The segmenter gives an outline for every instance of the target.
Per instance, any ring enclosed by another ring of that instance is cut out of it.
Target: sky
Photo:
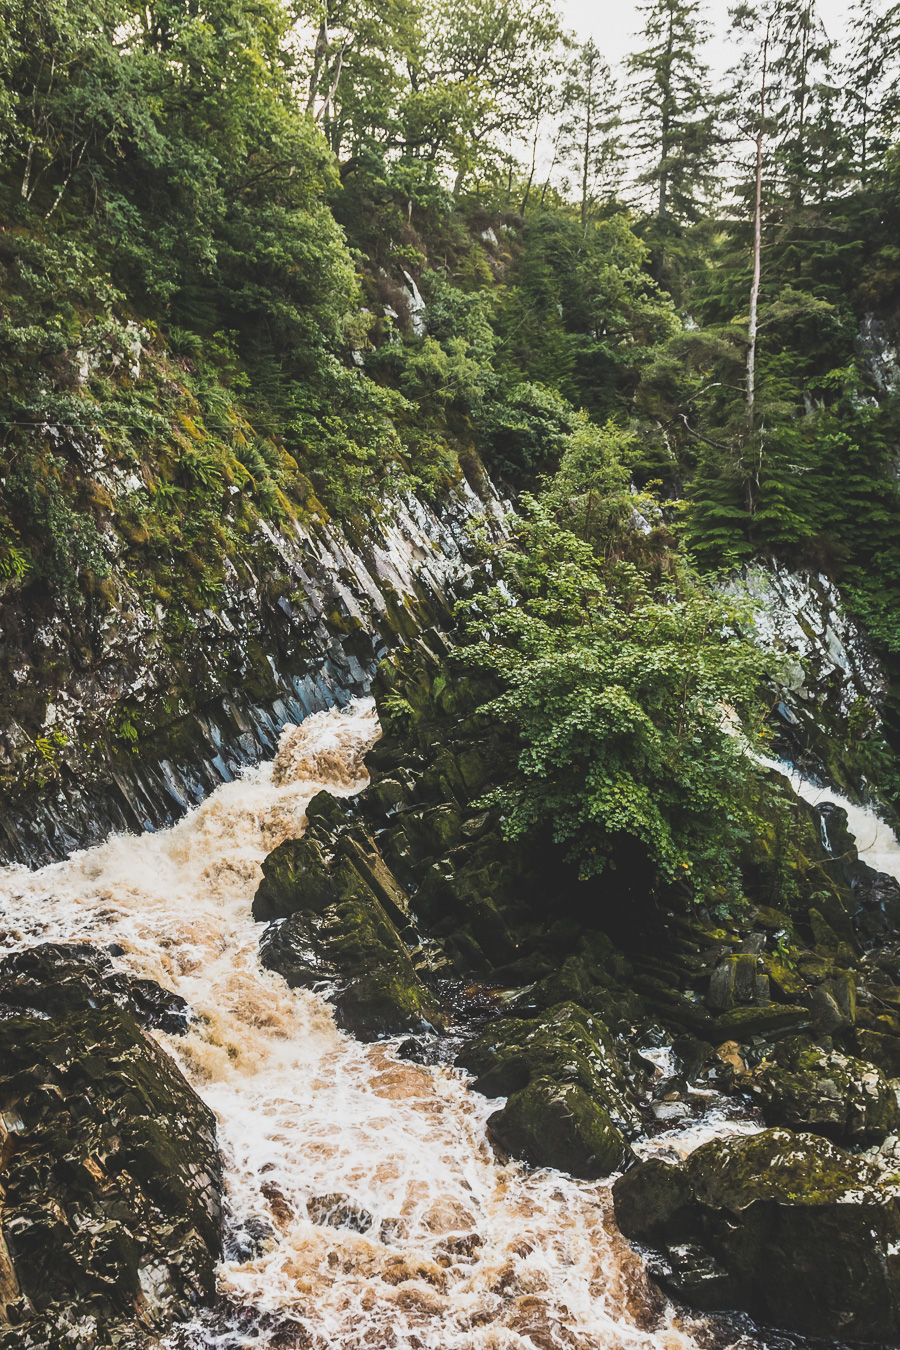
[[[600,52],[614,66],[634,46],[630,36],[641,27],[636,0],[562,0],[562,8],[568,26],[576,30],[583,41],[592,36]],[[717,36],[708,49],[708,61],[719,72],[726,70],[730,60],[727,40],[728,12],[732,0],[708,0],[706,10]],[[838,40],[842,37],[847,0],[818,0],[817,9],[830,37]]]

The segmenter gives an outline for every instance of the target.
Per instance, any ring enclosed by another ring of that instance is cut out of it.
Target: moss
[[[559,1084],[549,1079],[536,1079],[525,1088],[513,1094],[506,1107],[489,1117],[488,1128],[492,1136],[506,1152],[534,1166],[556,1168],[576,1176],[591,1179],[607,1176],[620,1169],[633,1156],[621,1133],[602,1106],[577,1084]]]
[[[812,1025],[813,1018],[810,1010],[803,1006],[773,1004],[761,1007],[736,1007],[716,1018],[710,1028],[710,1038],[716,1043],[727,1040],[735,1040],[741,1043],[753,1036],[760,1036],[776,1039],[786,1034],[807,1029]]]
[[[796,1130],[807,1130],[841,1142],[870,1144],[880,1142],[900,1125],[900,1111],[893,1088],[875,1067],[858,1059],[836,1052],[826,1052],[803,1037],[791,1037],[779,1043],[772,1058],[763,1062],[751,1075],[749,1086],[756,1104],[761,1106],[767,1124],[788,1126]]]
[[[894,1343],[900,1330],[898,1307],[900,1216],[894,1192],[877,1184],[869,1166],[822,1138],[775,1129],[749,1136],[715,1140],[694,1151],[683,1164],[643,1163],[613,1185],[617,1220],[626,1236],[666,1247],[671,1256],[662,1279],[671,1293],[705,1308],[739,1308],[765,1322],[815,1336]],[[713,1282],[696,1278],[706,1262],[720,1273]]]
[[[561,1167],[582,1176],[606,1175],[624,1163],[629,1154],[625,1135],[637,1128],[639,1118],[612,1037],[601,1021],[575,1005],[567,1002],[536,1021],[506,1018],[490,1024],[479,1039],[464,1049],[457,1062],[477,1076],[473,1087],[488,1096],[508,1096],[507,1105],[490,1118],[491,1131],[506,1150],[534,1165]]]

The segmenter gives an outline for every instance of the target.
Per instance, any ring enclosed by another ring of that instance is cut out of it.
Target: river
[[[257,962],[261,928],[249,916],[263,858],[283,839],[302,831],[306,804],[321,787],[349,796],[366,783],[363,757],[379,733],[372,703],[360,700],[345,711],[324,711],[283,732],[276,758],[219,789],[173,828],[139,836],[121,836],[35,872],[13,866],[0,873],[3,944],[20,948],[44,941],[87,941],[110,951],[120,969],[155,980],[185,997],[194,1013],[185,1037],[155,1034],[216,1113],[226,1165],[228,1228],[218,1307],[171,1332],[162,1344],[174,1350],[250,1347],[268,1350],[599,1350],[784,1345],[783,1338],[762,1339],[752,1325],[684,1315],[658,1294],[639,1257],[615,1230],[609,1183],[591,1183],[497,1159],[486,1138],[485,1121],[498,1104],[468,1090],[465,1073],[448,1066],[415,1066],[396,1057],[396,1041],[362,1045],[336,1029],[328,1004],[318,992],[293,992]],[[642,1146],[684,1153],[718,1132],[755,1125],[733,1121],[711,1101],[709,1113]],[[350,1218],[342,1227],[313,1221],[327,1211]]]

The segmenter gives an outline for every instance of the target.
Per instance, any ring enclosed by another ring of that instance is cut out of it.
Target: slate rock
[[[617,1223],[626,1237],[661,1249],[652,1269],[670,1294],[705,1310],[739,1309],[764,1322],[805,1334],[849,1340],[896,1341],[900,1330],[900,1191],[866,1162],[818,1135],[771,1129],[755,1134],[710,1141],[681,1162],[648,1159],[614,1182],[613,1194]]]
[[[114,971],[110,958],[102,951],[87,944],[47,943],[4,955],[0,961],[0,1018],[25,1015],[52,1018],[92,1009],[118,1007],[131,1011],[140,1025],[180,1034],[187,1029],[189,1006],[183,998],[153,981]]]
[[[141,1029],[133,1014],[110,1003],[103,1007],[59,1011],[59,1001],[75,994],[47,991],[54,1015],[7,1017],[0,1022],[0,1146],[4,1191],[0,1248],[0,1312],[19,1329],[3,1338],[3,1345],[126,1345],[128,1332],[153,1331],[214,1297],[216,1264],[221,1250],[222,1166],[216,1140],[215,1118],[166,1054]]]
[[[751,1073],[748,1085],[754,1101],[762,1109],[767,1125],[784,1125],[796,1130],[807,1130],[846,1144],[856,1143],[867,1144],[880,1142],[900,1125],[900,1112],[893,1087],[874,1065],[833,1050],[828,1052],[803,1037],[792,1037],[778,1044],[772,1055]]]
[[[601,1021],[573,1003],[563,1003],[536,1020],[505,1018],[489,1023],[482,1035],[462,1051],[456,1062],[475,1075],[474,1089],[488,1096],[507,1096],[507,1104],[488,1119],[490,1134],[505,1151],[535,1166],[555,1167],[589,1179],[608,1175],[632,1158],[628,1140],[639,1128],[640,1119],[631,1085],[620,1060],[612,1036]]]

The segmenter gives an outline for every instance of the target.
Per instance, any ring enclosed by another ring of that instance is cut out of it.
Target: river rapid
[[[366,784],[363,757],[379,734],[373,704],[360,700],[345,710],[322,712],[283,732],[276,758],[219,789],[178,824],[157,833],[118,837],[34,873],[17,866],[0,871],[0,946],[11,949],[48,941],[88,942],[109,951],[119,969],[155,980],[186,998],[193,1014],[186,1036],[156,1035],[218,1117],[227,1180],[227,1246],[219,1277],[220,1305],[170,1333],[161,1344],[173,1350],[197,1350],[201,1347],[334,1350],[676,1350],[785,1345],[785,1338],[762,1339],[752,1325],[686,1316],[661,1297],[614,1223],[609,1183],[584,1183],[550,1170],[529,1170],[494,1156],[484,1122],[498,1104],[468,1090],[465,1073],[444,1065],[418,1066],[396,1057],[397,1040],[362,1045],[337,1029],[321,994],[292,990],[258,963],[259,927],[249,915],[263,859],[281,840],[303,830],[305,805],[321,787],[348,796]],[[756,1125],[735,1122],[712,1101],[709,1112],[641,1146],[640,1152],[670,1149],[684,1154],[718,1132]],[[312,1221],[330,1207],[367,1217],[354,1228]]]

